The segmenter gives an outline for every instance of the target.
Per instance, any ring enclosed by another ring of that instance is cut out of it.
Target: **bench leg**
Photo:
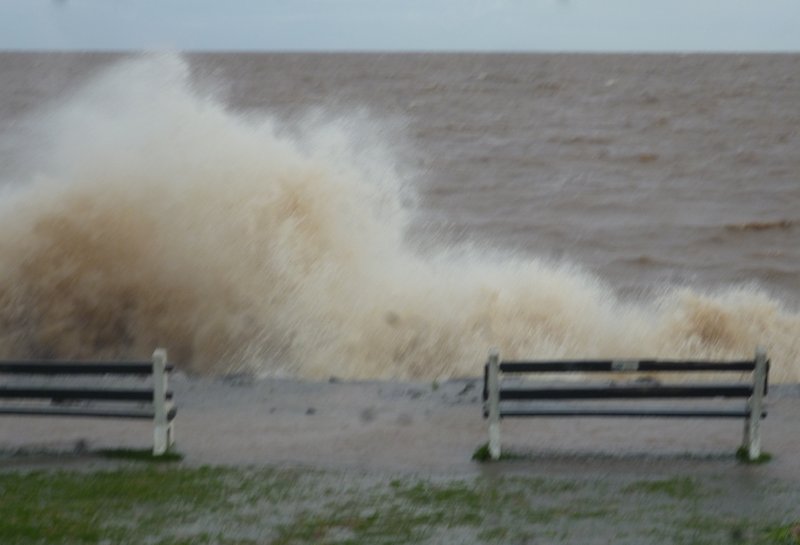
[[[746,416],[744,422],[743,433],[743,437],[741,447],[744,449],[748,449],[749,453],[750,437],[750,416]],[[748,400],[748,409],[750,408],[750,404]]]
[[[167,402],[166,398],[167,386],[167,376],[165,371],[167,360],[167,354],[165,349],[157,349],[153,354],[154,406],[154,431],[153,452],[154,456],[159,456],[164,454],[172,444],[173,440],[172,435],[172,424],[167,417]]]
[[[153,453],[156,457],[164,454],[173,446],[175,441],[174,430],[174,424],[170,422],[166,424],[156,424],[154,430]]]
[[[488,365],[488,393],[489,415],[489,453],[492,460],[498,460],[501,455],[501,441],[500,426],[499,403],[499,353],[496,349],[490,350]]]
[[[154,441],[153,454],[156,456],[163,455],[168,449],[171,442],[171,425],[156,424],[154,431]]]
[[[748,452],[748,458],[752,461],[757,460],[761,454],[761,446],[759,425],[760,423],[760,415],[756,414],[752,414],[749,423]]]
[[[498,460],[501,455],[501,444],[500,427],[499,422],[492,422],[489,426],[489,452],[492,460]]]
[[[761,454],[761,447],[760,426],[763,409],[763,396],[766,379],[766,353],[763,349],[758,348],[756,354],[756,363],[754,372],[753,393],[749,401],[749,416],[745,421],[745,428],[744,439],[748,454],[749,460],[753,461],[758,459]]]

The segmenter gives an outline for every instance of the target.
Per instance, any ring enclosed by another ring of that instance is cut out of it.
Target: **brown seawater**
[[[240,370],[308,377],[441,377],[478,374],[489,345],[515,357],[743,357],[762,343],[770,352],[777,381],[800,381],[799,247],[800,145],[800,57],[795,55],[377,55],[251,54],[133,55],[0,53],[0,179],[3,185],[0,243],[0,353],[6,357],[126,357],[147,355],[155,345],[164,345],[185,369],[213,373]]]

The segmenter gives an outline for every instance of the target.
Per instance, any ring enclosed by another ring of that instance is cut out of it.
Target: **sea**
[[[700,54],[110,53],[0,52],[0,358],[140,358],[162,345],[182,370],[202,374],[249,373],[317,379],[435,379],[480,375],[489,348],[496,347],[508,358],[751,358],[758,345],[767,348],[775,381],[800,382],[800,54]]]

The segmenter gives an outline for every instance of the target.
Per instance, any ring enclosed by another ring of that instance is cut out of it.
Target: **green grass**
[[[489,449],[488,442],[479,446],[473,453],[471,459],[474,461],[481,463],[487,463],[492,461]],[[517,454],[502,451],[499,460],[513,460],[524,459],[524,456]]]
[[[597,540],[599,535],[614,543],[738,543],[730,537],[740,536],[754,544],[798,545],[794,537],[795,527],[768,505],[757,500],[739,515],[720,514],[719,506],[730,493],[716,490],[716,481],[682,477],[668,479],[600,481],[542,477],[493,475],[431,479],[411,476],[388,478],[359,474],[294,469],[195,467],[159,464],[127,464],[113,470],[89,471],[39,470],[0,473],[0,544],[7,545],[194,544],[269,545],[334,544],[355,545],[465,543],[574,543]],[[762,511],[752,513],[753,504]]]
[[[686,477],[669,478],[671,479],[637,481],[625,487],[624,492],[631,493],[656,494],[663,494],[676,499],[686,499],[695,498],[700,494],[700,490],[695,480]]]
[[[764,534],[765,538],[775,545],[800,545],[800,520],[793,523],[774,527],[767,530]]]
[[[221,486],[219,476],[208,470],[198,470],[189,474],[173,471],[160,471],[152,468],[90,473],[52,472],[38,472],[4,474],[0,480],[0,542],[6,544],[35,542],[40,539],[46,543],[99,543],[102,539],[122,540],[127,532],[125,527],[133,511],[143,510],[139,524],[158,523],[169,515],[188,516],[193,508],[213,505],[217,500],[213,491]],[[184,498],[183,506],[173,506],[171,501],[176,497]]]
[[[740,462],[748,464],[761,464],[769,462],[772,458],[771,454],[766,452],[762,452],[759,457],[753,460],[750,459],[748,449],[743,446],[736,450],[736,457]]]
[[[488,443],[484,443],[477,448],[474,452],[471,458],[473,461],[482,462],[487,462],[491,461],[491,457]]]

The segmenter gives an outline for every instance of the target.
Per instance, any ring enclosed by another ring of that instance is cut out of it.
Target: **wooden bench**
[[[484,417],[489,419],[489,453],[492,459],[499,459],[501,452],[500,419],[514,417],[642,417],[665,418],[743,418],[745,423],[742,447],[746,449],[750,460],[759,459],[761,446],[759,424],[765,416],[763,401],[767,391],[769,362],[764,351],[758,348],[754,360],[717,362],[707,361],[612,360],[578,361],[501,361],[498,350],[491,350],[484,372]],[[689,373],[738,374],[738,382],[712,383],[706,381],[690,383],[684,382],[662,383],[649,375],[660,373],[679,374],[683,380]],[[703,406],[690,406],[685,402],[654,406],[653,400],[684,399],[703,400]],[[603,382],[589,379],[586,374],[609,373],[626,381]],[[578,379],[570,382],[544,383],[541,376]],[[537,381],[518,379],[531,374],[539,376]],[[609,406],[607,400],[626,400]],[[744,373],[751,379],[744,383],[741,378]],[[650,401],[646,407],[639,401]]]
[[[167,362],[167,351],[159,348],[153,354],[152,361],[122,362],[52,361],[0,361],[0,415],[87,417],[154,420],[153,455],[163,455],[174,442],[174,420],[177,410],[172,401],[173,394],[168,388],[168,374],[174,367]],[[132,387],[131,382],[148,381],[147,387]]]

